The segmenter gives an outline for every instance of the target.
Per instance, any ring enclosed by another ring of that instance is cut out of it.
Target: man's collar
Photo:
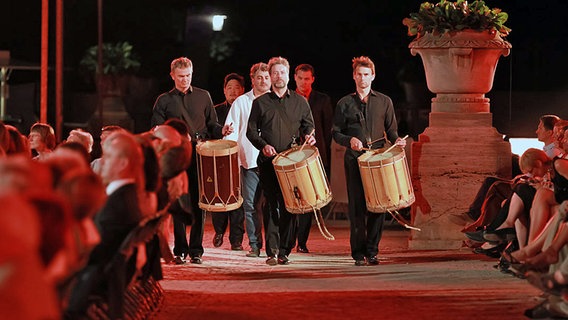
[[[181,91],[175,87],[174,87],[173,91],[178,95],[183,96],[187,94],[192,92],[193,90],[191,84],[188,89],[187,93],[185,93]]]

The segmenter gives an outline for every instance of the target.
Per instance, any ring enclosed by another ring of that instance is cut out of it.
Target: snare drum
[[[313,146],[304,146],[303,148],[299,147],[292,148],[277,155],[272,162],[282,191],[285,204],[287,210],[292,213],[300,213],[310,212],[316,209],[320,209],[332,200],[332,195],[319,153],[318,149]]]
[[[386,148],[369,151],[359,156],[358,162],[368,210],[377,213],[382,213],[400,209],[410,206],[415,200],[414,194],[405,153],[403,149],[397,146],[385,153]]]
[[[209,140],[202,143],[198,144],[196,149],[197,155],[198,178],[199,188],[199,207],[204,210],[214,212],[221,212],[230,211],[239,208],[243,201],[241,194],[241,188],[238,158],[238,147],[237,142],[230,140]]]

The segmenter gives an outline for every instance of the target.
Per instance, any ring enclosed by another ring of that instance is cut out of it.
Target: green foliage
[[[409,13],[411,16],[403,19],[403,24],[407,26],[409,36],[421,36],[428,32],[436,34],[442,34],[448,32],[465,30],[466,29],[478,31],[490,31],[497,32],[503,37],[508,35],[511,29],[504,25],[508,18],[508,14],[497,8],[490,9],[483,0],[476,0],[470,3],[465,0],[449,1],[445,0],[441,0],[435,4],[427,2],[422,3],[418,12]]]
[[[116,75],[120,74],[131,73],[137,71],[141,64],[133,51],[133,47],[130,43],[125,41],[126,42],[108,43],[104,43],[102,50],[102,63],[103,67],[102,74]],[[80,66],[91,73],[98,74],[98,46],[94,45],[86,50],[80,62]]]

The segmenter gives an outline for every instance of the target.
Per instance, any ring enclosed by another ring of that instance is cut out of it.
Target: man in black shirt
[[[312,86],[315,80],[315,71],[312,65],[308,64],[300,64],[295,68],[294,79],[296,83],[296,92],[305,97],[309,104],[311,109],[315,127],[316,146],[321,157],[322,162],[327,178],[330,179],[330,157],[331,135],[331,128],[333,120],[333,108],[330,96],[325,93],[312,89]],[[307,242],[312,224],[312,214],[299,214],[297,217],[297,228],[294,233],[292,240],[292,246],[297,241],[296,251],[302,253],[309,253],[307,246]]]
[[[314,145],[316,140],[311,133],[314,128],[314,123],[310,108],[307,100],[295,92],[288,89],[290,65],[286,59],[281,57],[274,57],[268,62],[272,86],[272,91],[256,98],[253,102],[247,129],[247,137],[255,147],[261,151],[258,158],[258,164],[261,184],[266,196],[268,209],[264,214],[265,240],[268,265],[289,264],[288,256],[291,251],[291,242],[292,214],[286,210],[283,197],[272,162],[273,158],[279,153],[291,148],[293,143],[300,143],[295,140],[302,136],[308,145]]]
[[[193,67],[191,60],[185,57],[180,57],[172,61],[170,75],[175,85],[174,89],[160,95],[155,102],[151,122],[152,127],[161,124],[171,118],[182,119],[187,123],[193,143],[191,164],[187,171],[189,191],[194,219],[190,233],[189,245],[186,239],[186,225],[180,221],[174,220],[174,255],[176,255],[176,263],[184,263],[184,258],[189,254],[191,263],[201,264],[204,250],[202,245],[205,215],[204,211],[199,208],[199,196],[196,153],[196,144],[203,140],[212,139],[220,139],[225,134],[229,134],[232,129],[228,126],[223,127],[217,121],[217,117],[210,94],[206,90],[191,86]]]
[[[353,59],[353,77],[356,87],[356,92],[343,97],[338,101],[335,111],[332,133],[333,138],[338,144],[346,147],[344,158],[344,163],[348,196],[351,253],[356,266],[380,264],[377,257],[385,215],[381,213],[368,213],[365,196],[358,163],[358,157],[363,154],[363,147],[376,149],[383,147],[385,141],[384,136],[392,143],[402,146],[406,146],[406,141],[398,137],[396,119],[392,101],[388,96],[371,89],[372,82],[375,78],[375,66],[370,58],[362,56]]]
[[[231,249],[239,251],[243,249],[242,243],[244,234],[244,216],[243,207],[224,212],[211,212],[211,218],[215,233],[213,240],[214,247],[220,247],[223,243],[224,234],[228,225],[230,230],[229,239],[231,245]],[[244,93],[245,88],[244,77],[236,73],[230,73],[225,76],[223,89],[225,98],[225,101],[214,106],[216,112],[218,116],[218,123],[225,124],[227,116],[235,99]]]

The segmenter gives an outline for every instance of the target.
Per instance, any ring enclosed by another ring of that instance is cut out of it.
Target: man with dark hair
[[[229,240],[231,245],[231,249],[238,251],[243,250],[242,244],[244,233],[244,216],[242,207],[225,212],[211,212],[212,223],[215,231],[215,235],[213,239],[213,243],[214,247],[220,247],[223,242],[223,238],[228,225],[229,227]],[[225,98],[225,101],[214,106],[218,116],[218,120],[220,124],[225,124],[228,112],[236,98],[243,94],[245,89],[244,78],[240,75],[236,73],[230,73],[225,76],[223,89]],[[227,124],[232,127],[232,122]]]
[[[313,66],[309,64],[301,64],[296,67],[294,77],[296,85],[296,92],[305,97],[309,104],[314,118],[316,145],[324,167],[328,180],[330,176],[330,157],[331,135],[331,128],[333,120],[333,107],[329,95],[313,89],[312,86],[315,80],[315,72]],[[297,237],[297,244],[296,251],[300,253],[309,253],[307,246],[307,242],[312,224],[312,214],[301,214],[297,216],[297,228],[294,228],[294,233],[292,246],[294,246]]]

